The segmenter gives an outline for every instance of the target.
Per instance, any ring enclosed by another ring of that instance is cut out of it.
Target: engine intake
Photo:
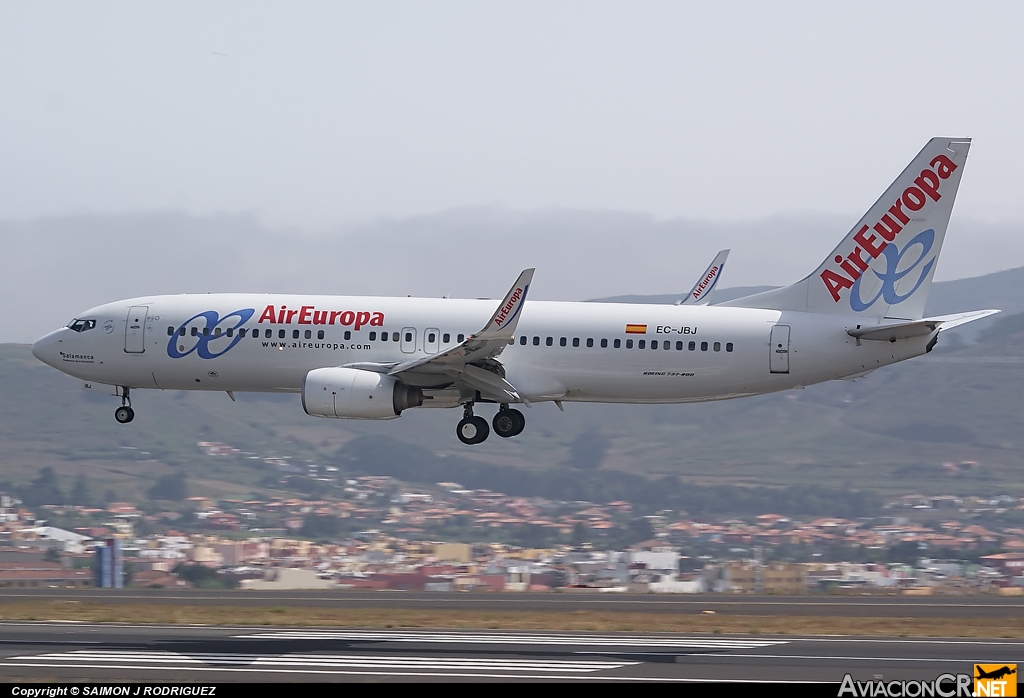
[[[423,402],[422,389],[403,384],[389,376],[365,370],[334,367],[317,369],[309,372],[304,380],[301,394],[303,409],[309,416],[356,419],[393,419],[400,415],[403,410],[421,406]]]

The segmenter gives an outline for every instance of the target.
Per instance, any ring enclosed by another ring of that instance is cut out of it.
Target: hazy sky
[[[28,341],[94,304],[145,294],[233,290],[393,295],[499,296],[523,266],[538,267],[534,298],[572,300],[623,294],[684,292],[719,248],[733,248],[724,286],[789,283],[810,272],[932,136],[974,138],[936,279],[953,279],[1024,265],[1024,204],[1021,199],[1024,108],[1024,3],[621,2],[247,2],[0,2],[0,296],[23,298],[31,288],[32,313],[13,303],[0,316],[0,341]]]
[[[956,210],[976,217],[1023,217],[1020,190],[1024,4],[1007,2],[708,3],[602,2],[245,2],[0,3],[0,219],[172,209],[203,215],[214,212],[253,213],[266,223],[311,229],[474,206],[599,208],[708,220],[748,219],[793,212],[861,214],[928,139],[937,135],[975,138]]]

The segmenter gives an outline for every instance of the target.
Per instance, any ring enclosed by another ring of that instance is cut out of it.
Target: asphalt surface
[[[1024,641],[887,638],[850,638],[477,631],[365,631],[322,628],[266,628],[60,623],[0,623],[0,681],[23,683],[41,681],[111,683],[129,681],[208,684],[228,682],[477,681],[602,681],[829,682],[837,685],[848,672],[856,680],[933,680],[943,673],[971,674],[975,662],[1014,664],[1024,659]]]
[[[549,593],[452,593],[385,591],[299,591],[257,592],[253,591],[62,589],[10,589],[0,589],[0,606],[6,602],[59,600],[121,604],[161,604],[199,606],[369,608],[436,610],[521,611],[541,612],[591,610],[607,612],[696,613],[707,611],[730,615],[950,618],[981,618],[1024,619],[1024,597],[962,596],[879,596],[875,595],[799,596],[794,597],[714,594],[672,595],[557,592]]]

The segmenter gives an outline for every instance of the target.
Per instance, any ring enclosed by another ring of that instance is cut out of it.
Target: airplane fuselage
[[[39,340],[32,349],[39,359],[83,381],[134,388],[252,392],[299,392],[309,370],[348,364],[402,362],[431,355],[456,345],[479,328],[495,310],[495,300],[244,294],[212,294],[139,297],[96,307],[78,316],[92,325],[80,331],[64,327]],[[859,342],[846,332],[859,326],[855,317],[745,308],[531,301],[525,305],[513,340],[498,356],[508,379],[526,401],[552,400],[629,403],[674,403],[720,399],[772,392],[858,374],[923,353],[934,335],[896,342]],[[451,381],[440,374],[428,388],[442,388]]]

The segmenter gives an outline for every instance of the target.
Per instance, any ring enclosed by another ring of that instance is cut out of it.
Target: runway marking
[[[932,662],[961,663],[968,661],[963,658],[938,658],[916,657],[871,657],[803,655],[796,654],[790,655],[750,654],[732,654],[724,655],[712,653],[695,653],[687,656],[696,657],[701,657],[731,659],[768,659],[846,661],[900,662]]]
[[[472,676],[487,672],[502,672],[509,677],[528,672],[541,672],[552,676],[584,674],[636,665],[641,662],[581,660],[530,660],[526,659],[349,655],[289,654],[274,656],[238,653],[184,653],[153,651],[101,651],[81,650],[71,652],[16,656],[3,661],[1,665],[62,667],[71,668],[117,666],[122,669],[237,671],[324,673],[353,673],[356,669],[391,674],[409,672],[426,676],[455,671]]]
[[[236,635],[233,639],[324,640],[351,640],[422,643],[460,643],[514,645],[562,645],[585,646],[649,647],[692,649],[754,649],[790,643],[788,640],[756,640],[721,638],[653,637],[562,635],[536,635],[448,633],[424,632],[318,631],[295,630]]]

